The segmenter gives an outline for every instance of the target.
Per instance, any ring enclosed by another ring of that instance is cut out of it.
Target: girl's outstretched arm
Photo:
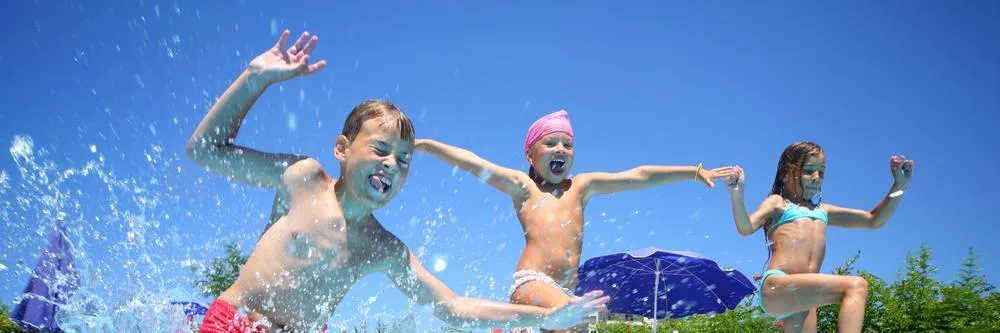
[[[687,167],[681,166],[641,166],[626,171],[615,173],[609,173],[599,172],[583,174],[576,177],[586,188],[585,199],[597,194],[607,194],[629,190],[637,190],[689,179],[695,179],[704,183],[710,187],[714,187],[713,179],[727,177],[736,173],[736,167],[725,167],[708,170],[692,166]]]
[[[904,192],[909,187],[913,173],[914,161],[906,159],[902,156],[892,156],[890,160],[890,168],[894,178],[894,182],[889,192],[877,206],[871,211],[839,207],[834,205],[824,204],[820,206],[828,212],[830,225],[852,228],[860,228],[877,229],[885,225],[900,203]]]
[[[736,167],[736,174],[728,176],[726,184],[731,196],[733,215],[736,226],[739,233],[744,236],[752,235],[755,231],[765,224],[772,215],[780,206],[782,199],[780,195],[771,195],[761,203],[757,210],[751,215],[746,208],[744,196],[745,178],[742,168]]]
[[[528,175],[520,171],[499,166],[467,150],[428,139],[416,139],[415,144],[415,149],[429,153],[439,159],[473,174],[497,189],[506,193],[516,200],[522,200],[527,198],[527,185],[532,182]]]

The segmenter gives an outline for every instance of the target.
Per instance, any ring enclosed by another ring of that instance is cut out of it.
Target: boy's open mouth
[[[562,175],[565,170],[564,168],[565,164],[565,160],[557,158],[558,159],[553,159],[549,164],[550,171],[555,175]]]
[[[370,175],[369,180],[370,185],[374,189],[380,193],[388,193],[392,186],[392,179],[383,174],[379,173],[379,174]]]

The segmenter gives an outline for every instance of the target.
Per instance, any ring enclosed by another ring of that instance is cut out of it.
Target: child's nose
[[[398,164],[392,159],[387,159],[382,161],[383,169],[384,167],[387,171],[396,172],[398,169]]]

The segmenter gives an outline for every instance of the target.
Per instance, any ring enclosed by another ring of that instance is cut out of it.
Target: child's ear
[[[349,148],[350,140],[343,135],[340,135],[336,138],[334,150],[335,159],[339,162],[343,163],[346,159],[346,155]]]

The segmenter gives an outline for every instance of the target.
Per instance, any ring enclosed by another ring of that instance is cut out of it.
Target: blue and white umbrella
[[[681,318],[696,314],[721,313],[735,308],[745,297],[754,293],[756,289],[752,282],[742,273],[733,269],[723,269],[714,261],[692,252],[663,250],[655,248],[645,248],[627,252],[605,255],[587,260],[579,269],[579,281],[576,291],[578,295],[594,290],[602,290],[612,298],[607,305],[609,312],[640,315],[649,318]],[[655,333],[656,320],[653,325]]]

